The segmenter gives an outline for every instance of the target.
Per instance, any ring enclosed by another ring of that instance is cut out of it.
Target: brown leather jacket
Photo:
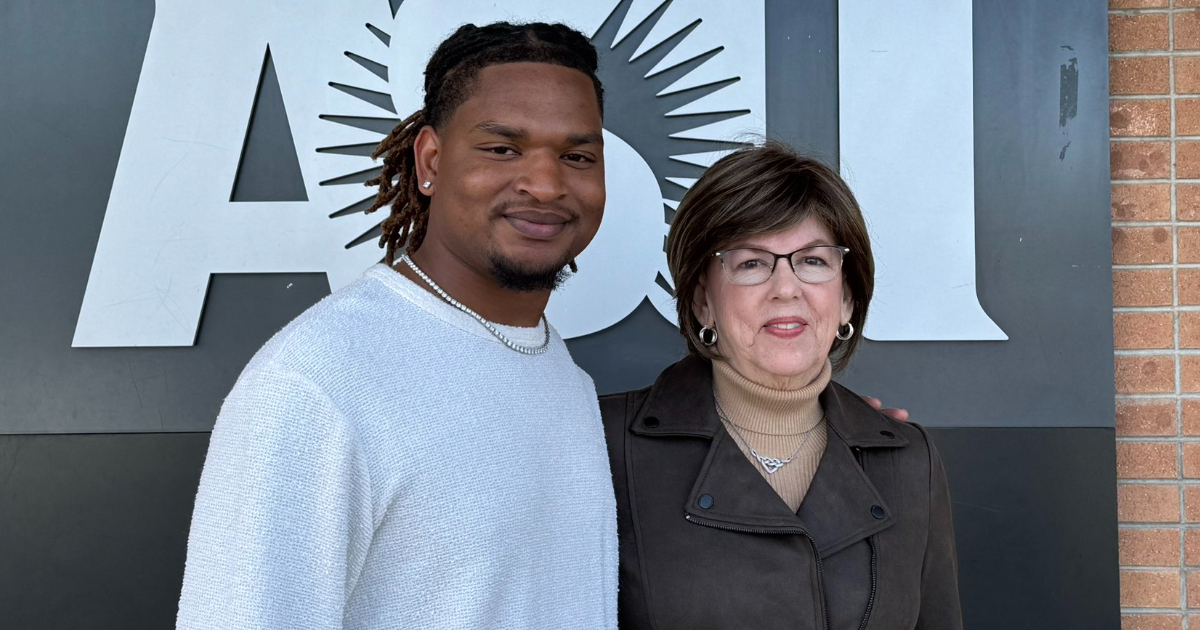
[[[844,630],[917,628],[928,630],[962,628],[949,492],[940,458],[921,426],[889,420],[842,386],[832,382],[819,397],[827,419],[828,445],[800,510],[793,514],[738,448],[715,414],[709,362],[691,355],[665,370],[651,388],[600,398],[618,503],[620,558],[619,623],[622,630],[723,628]]]

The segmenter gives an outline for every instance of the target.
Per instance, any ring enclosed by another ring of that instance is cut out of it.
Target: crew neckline
[[[494,335],[475,318],[450,304],[443,299],[384,263],[377,263],[367,270],[363,276],[376,280],[411,303],[435,318],[464,332],[503,345],[502,341]],[[545,333],[541,324],[533,327],[519,327],[490,322],[502,334],[515,344],[530,347],[540,347],[545,340]],[[558,333],[550,326],[551,344]]]

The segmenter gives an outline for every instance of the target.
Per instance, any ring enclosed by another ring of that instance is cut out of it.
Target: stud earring
[[[422,188],[427,189],[428,189],[432,186],[432,182],[430,181],[426,181],[422,184]]]

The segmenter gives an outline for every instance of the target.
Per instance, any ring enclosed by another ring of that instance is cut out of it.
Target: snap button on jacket
[[[666,369],[650,388],[600,398],[617,499],[620,553],[619,624],[623,630],[650,628],[660,630],[716,628],[847,630],[956,630],[962,627],[949,493],[941,460],[920,425],[892,421],[874,410],[848,389],[831,382],[819,398],[826,415],[828,443],[811,485],[798,511],[793,514],[740,450],[715,413],[710,363],[691,355]]]

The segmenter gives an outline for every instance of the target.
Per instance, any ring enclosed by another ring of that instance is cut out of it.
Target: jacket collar
[[[651,388],[649,396],[641,414],[634,421],[630,430],[636,434],[651,436],[690,436],[711,438],[724,430],[716,413],[712,387],[712,366],[708,361],[692,354],[665,369]],[[851,448],[892,448],[906,446],[909,442],[900,434],[889,430],[888,421],[853,393],[832,381],[819,398],[830,428]]]
[[[888,430],[888,421],[850,391],[832,382],[819,397],[826,414],[828,442],[816,474],[799,510],[793,513],[749,461],[723,427],[715,411],[710,363],[691,355],[665,370],[653,386],[642,412],[635,417],[629,430],[649,438],[678,436],[708,438],[712,442],[684,507],[688,520],[715,527],[767,534],[805,533],[811,538],[825,557],[891,526],[895,521],[891,510],[857,462],[854,449],[904,447],[908,442],[902,435]]]

